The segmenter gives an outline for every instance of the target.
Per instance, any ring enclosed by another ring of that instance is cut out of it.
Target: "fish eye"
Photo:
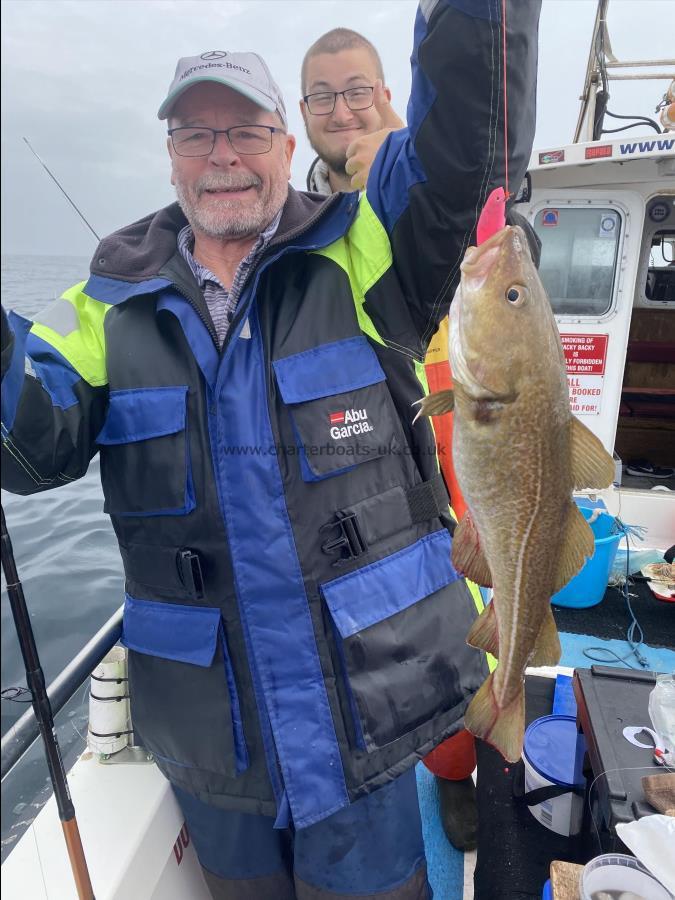
[[[522,285],[512,285],[505,293],[505,297],[511,305],[520,306],[525,302],[527,295],[527,289]]]

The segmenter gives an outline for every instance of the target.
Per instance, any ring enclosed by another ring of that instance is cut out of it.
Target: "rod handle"
[[[87,865],[76,819],[72,819],[62,822],[62,827],[79,900],[95,900],[94,894]]]

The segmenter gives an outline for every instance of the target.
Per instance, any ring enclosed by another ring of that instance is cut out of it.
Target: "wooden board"
[[[558,860],[554,860],[550,866],[550,875],[553,900],[579,900],[580,896],[580,879],[584,866]]]

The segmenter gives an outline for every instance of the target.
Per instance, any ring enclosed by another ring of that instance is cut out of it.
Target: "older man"
[[[457,270],[484,198],[504,168],[495,134],[502,120],[495,87],[501,78],[496,1],[424,3],[417,23],[410,133],[389,141],[371,173],[367,194],[301,195],[287,187],[293,140],[287,133],[283,99],[264,62],[256,54],[212,51],[180,61],[159,118],[168,118],[172,177],[180,200],[101,241],[87,281],[70,290],[33,323],[12,314],[3,334],[3,487],[19,493],[36,492],[80,477],[99,451],[105,503],[118,537],[126,575],[125,626],[134,730],[174,787],[215,898],[426,897],[428,890],[413,767],[416,760],[460,727],[464,709],[485,675],[482,657],[463,642],[476,611],[469,591],[450,565],[451,526],[428,425],[411,426],[410,403],[423,393],[415,371],[439,319],[446,314]],[[538,3],[509,5],[509,36],[519,53],[508,64],[512,178],[516,181],[526,167],[533,133]],[[471,90],[460,94],[450,88],[457,70],[471,72]],[[427,233],[427,243],[411,242],[412,231]],[[472,121],[464,139],[453,123]]]

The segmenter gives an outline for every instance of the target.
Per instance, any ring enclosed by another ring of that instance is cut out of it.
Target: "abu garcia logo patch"
[[[335,412],[329,414],[330,434],[333,439],[338,440],[357,435],[374,431],[373,425],[368,420],[368,414],[366,408],[362,409],[351,409]]]

